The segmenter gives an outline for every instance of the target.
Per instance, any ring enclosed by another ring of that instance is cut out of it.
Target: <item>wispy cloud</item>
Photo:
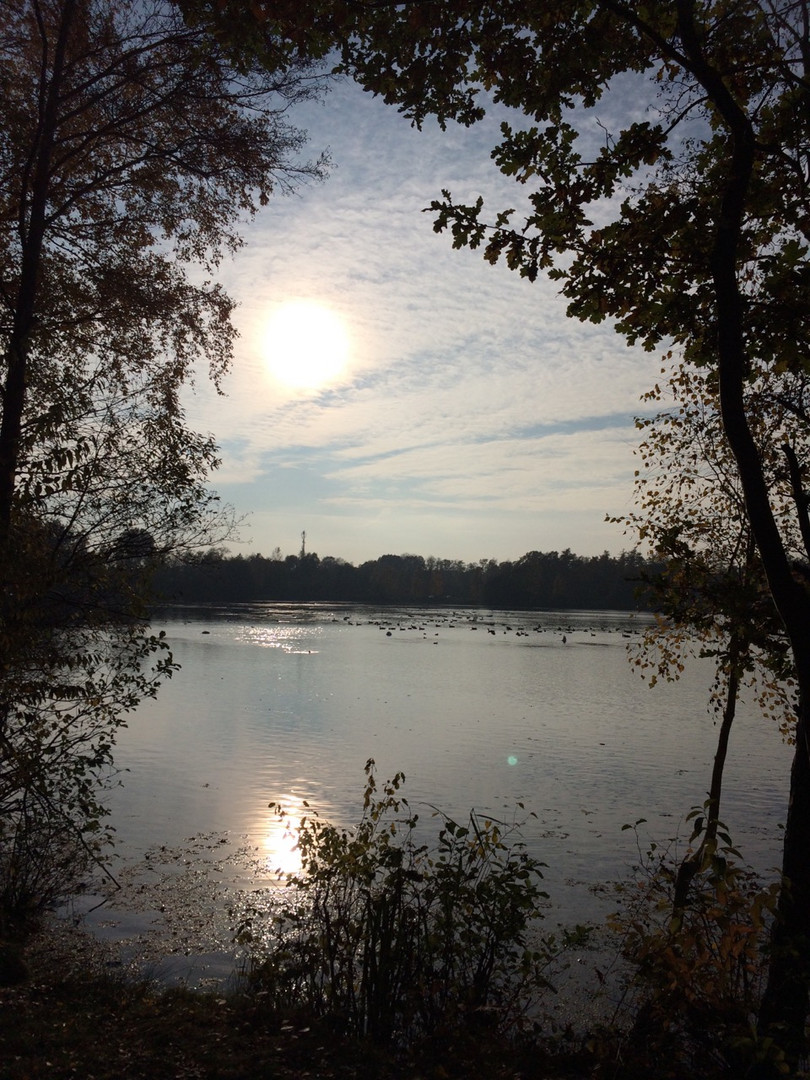
[[[240,346],[224,399],[201,387],[188,409],[193,423],[215,434],[223,449],[223,465],[215,484],[226,499],[253,518],[245,532],[252,548],[296,550],[302,528],[318,551],[358,561],[388,551],[412,550],[468,559],[486,556],[513,558],[529,548],[569,547],[583,554],[623,546],[624,538],[603,517],[627,506],[632,486],[634,432],[632,420],[640,395],[654,381],[656,367],[648,355],[629,349],[605,326],[585,326],[565,318],[565,305],[546,281],[531,285],[501,266],[492,269],[474,252],[452,250],[449,237],[435,235],[423,208],[447,186],[462,200],[490,193],[502,208],[515,194],[489,161],[493,130],[415,131],[399,116],[346,83],[318,106],[302,112],[297,121],[309,129],[314,150],[330,144],[337,166],[329,181],[272,203],[247,230],[248,245],[225,272],[225,284],[239,301]],[[272,381],[262,357],[262,327],[274,305],[291,298],[311,298],[328,304],[345,320],[353,347],[345,379],[326,391],[289,391]]]

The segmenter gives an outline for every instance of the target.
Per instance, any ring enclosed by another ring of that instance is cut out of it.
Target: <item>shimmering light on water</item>
[[[512,820],[517,802],[525,805],[526,839],[533,854],[546,863],[545,882],[556,911],[569,923],[603,915],[607,882],[627,876],[638,857],[634,834],[621,826],[645,817],[641,844],[689,834],[683,815],[706,798],[718,730],[707,706],[711,664],[699,661],[675,684],[648,689],[627,663],[626,646],[637,631],[625,613],[530,613],[267,604],[175,614],[154,626],[165,631],[181,669],[153,701],[145,702],[121,734],[117,754],[123,786],[110,794],[121,859],[138,858],[154,844],[181,848],[198,833],[228,834],[234,847],[252,850],[266,880],[278,869],[297,869],[292,840],[267,805],[275,800],[288,808],[291,823],[307,803],[325,819],[346,827],[360,819],[365,760],[375,758],[379,781],[405,771],[405,793],[423,828],[435,832],[431,807],[464,821],[471,807],[492,818]],[[744,704],[735,723],[724,788],[723,817],[747,858],[763,871],[777,865],[790,758],[774,727]]]
[[[249,625],[240,629],[234,636],[235,641],[262,648],[282,649],[286,653],[310,654],[317,651],[315,647],[321,634],[321,627],[306,625],[277,625],[268,627],[264,625]]]
[[[302,819],[308,811],[305,801],[296,796],[289,794],[268,807],[267,823],[262,832],[262,852],[268,871],[276,873],[281,877],[299,873],[302,866],[301,853],[298,847],[298,832]]]

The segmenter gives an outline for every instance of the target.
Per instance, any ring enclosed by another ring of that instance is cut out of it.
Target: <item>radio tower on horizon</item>
[[[301,545],[300,554],[299,558],[303,559],[306,554],[306,549],[305,545],[306,541],[306,532],[302,530],[301,537]]]

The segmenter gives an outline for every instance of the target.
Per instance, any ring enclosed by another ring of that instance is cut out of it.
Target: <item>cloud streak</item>
[[[489,162],[493,129],[415,132],[402,118],[347,83],[297,117],[317,150],[328,143],[338,166],[329,181],[272,203],[246,230],[247,245],[223,274],[224,284],[241,303],[236,316],[241,336],[224,399],[202,386],[188,405],[190,421],[217,436],[224,461],[215,483],[224,498],[252,519],[245,533],[249,549],[295,551],[304,528],[310,548],[358,562],[388,551],[415,551],[471,560],[486,556],[512,559],[526,550],[569,547],[582,554],[623,547],[623,538],[603,517],[626,508],[631,493],[636,437],[632,419],[658,368],[648,355],[628,348],[607,326],[585,326],[566,318],[564,304],[547,281],[531,285],[502,266],[490,268],[475,251],[453,251],[448,236],[434,234],[424,207],[447,186],[462,200],[485,194],[501,209],[516,194]],[[341,315],[351,340],[351,357],[344,379],[327,391],[292,391],[272,381],[261,348],[262,328],[274,306],[294,297],[319,300]]]

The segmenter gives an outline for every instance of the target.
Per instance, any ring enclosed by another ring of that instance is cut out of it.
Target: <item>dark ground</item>
[[[79,935],[56,934],[42,934],[26,952],[27,978],[18,985],[0,989],[0,1079],[7,1080],[294,1080],[307,1078],[361,1080],[548,1080],[552,1078],[606,1076],[592,1058],[563,1044],[518,1048],[496,1041],[488,1032],[454,1034],[409,1054],[398,1054],[345,1038],[324,1023],[268,1016],[259,998],[243,993],[224,994],[162,988],[148,982],[133,983],[108,966]]]

